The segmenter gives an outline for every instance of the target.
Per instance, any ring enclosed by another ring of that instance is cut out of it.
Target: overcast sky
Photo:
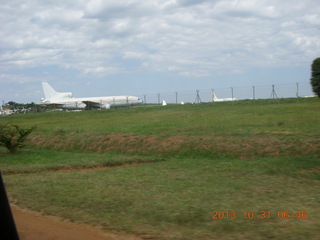
[[[0,0],[0,18],[1,22],[0,55],[0,100],[22,102],[38,102],[43,95],[40,81],[48,81],[56,90],[73,92],[75,97],[118,95],[133,95],[190,90],[290,83],[309,83],[310,75],[310,65],[315,58],[320,57],[320,5],[318,0],[210,0],[129,0],[125,1],[105,0],[30,0],[26,1],[12,0]]]

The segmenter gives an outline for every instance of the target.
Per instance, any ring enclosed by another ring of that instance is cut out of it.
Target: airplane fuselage
[[[100,97],[78,98],[73,98],[59,99],[53,100],[55,99],[45,100],[42,102],[45,104],[53,104],[65,109],[106,109],[114,107],[121,107],[130,106],[142,103],[140,99],[136,97],[130,96],[112,96],[108,97]]]
[[[215,93],[212,94],[213,100],[214,102],[218,102],[231,101],[235,101],[238,99],[234,98],[218,98]]]
[[[43,83],[43,87],[46,98],[42,99],[40,103],[48,105],[53,105],[60,108],[73,110],[78,109],[106,109],[114,107],[123,107],[141,104],[142,102],[139,97],[131,96],[114,96],[96,97],[80,98],[76,98],[72,97],[72,93],[69,92],[65,93],[57,92],[47,83]]]

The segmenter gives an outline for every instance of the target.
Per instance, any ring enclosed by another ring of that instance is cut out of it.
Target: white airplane
[[[162,105],[163,106],[167,106],[167,104],[165,100],[163,100]]]
[[[45,97],[41,99],[41,103],[47,105],[54,105],[60,108],[65,109],[87,109],[85,110],[94,109],[108,109],[112,107],[117,107],[130,106],[140,104],[143,102],[138,97],[132,96],[112,96],[98,97],[78,98],[74,98],[71,92],[58,92],[53,89],[47,82],[42,82],[42,85]]]
[[[13,115],[15,112],[15,110],[5,109],[2,108],[4,107],[0,106],[0,116],[4,116]]]
[[[218,98],[214,92],[212,93],[213,99],[213,101],[216,102],[231,101],[235,101],[238,99],[234,98]]]

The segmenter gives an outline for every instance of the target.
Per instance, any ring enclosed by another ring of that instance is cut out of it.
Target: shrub
[[[320,58],[318,58],[314,60],[311,67],[312,72],[311,79],[311,83],[313,91],[319,98],[320,96]]]
[[[8,149],[10,153],[15,153],[18,149],[23,147],[25,146],[25,142],[28,136],[35,128],[36,127],[28,128],[22,128],[16,125],[6,124],[0,124],[0,146],[4,146]]]

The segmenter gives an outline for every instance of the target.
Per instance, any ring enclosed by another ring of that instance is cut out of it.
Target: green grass
[[[130,156],[110,154],[111,153],[103,154],[86,153],[88,154],[46,150],[32,150],[28,149],[19,152],[16,154],[2,154],[0,161],[1,171],[3,174],[34,173],[44,171],[69,170],[76,169],[106,167],[113,167],[127,164],[144,163],[152,163],[160,161],[164,161],[160,158],[152,157],[154,158],[147,157],[130,155]]]
[[[211,239],[222,235],[227,239],[263,239],[267,238],[288,239],[304,238],[317,239],[320,227],[320,219],[318,215],[319,197],[320,192],[319,188],[315,187],[318,182],[311,170],[320,164],[319,160],[313,157],[307,158],[258,158],[242,160],[232,159],[169,159],[165,162],[89,172],[53,173],[22,174],[5,176],[5,181],[11,197],[19,205],[47,214],[60,216],[74,221],[100,225],[107,229],[112,229],[160,239]],[[235,219],[212,219],[214,210],[225,211],[235,210],[239,216]],[[271,211],[271,219],[245,219],[242,211],[254,211],[258,217],[261,210]],[[278,219],[277,211],[289,211],[292,216],[288,219]],[[297,211],[307,211],[308,219],[298,219],[293,217]]]
[[[312,133],[319,130],[320,105],[319,99],[298,99],[294,100],[282,100],[282,104],[274,103],[270,100],[245,101],[218,103],[206,103],[199,105],[169,105],[166,107],[159,106],[134,108],[130,109],[114,109],[103,111],[70,112],[66,113],[56,112],[36,114],[16,115],[9,118],[0,118],[0,122],[9,122],[29,127],[34,125],[38,127],[34,134],[45,134],[50,135],[63,132],[67,133],[82,134],[93,134],[98,135],[112,133],[152,134],[166,136],[173,136],[178,134],[197,135],[219,135],[245,133],[246,134],[256,134],[257,132],[274,131],[303,131],[307,133]]]
[[[135,234],[150,239],[320,239],[320,218],[319,214],[320,194],[319,182],[320,178],[320,99],[280,99],[280,103],[269,100],[245,101],[208,104],[160,107],[155,106],[105,111],[91,111],[72,113],[50,113],[17,115],[0,119],[0,123],[8,122],[27,127],[36,125],[37,129],[30,137],[27,148],[15,154],[0,153],[0,166],[10,199],[20,206],[79,222],[101,226],[105,229]],[[237,211],[237,219],[212,219],[214,211],[232,211]],[[130,163],[149,163],[118,168],[103,168],[92,171],[77,171],[83,169],[105,166],[118,166]],[[278,211],[289,211],[290,219],[278,219]],[[253,219],[244,218],[244,211],[254,211],[257,217]],[[297,211],[307,211],[308,219],[295,218]],[[259,219],[261,211],[271,211],[270,219]],[[71,169],[60,173],[58,169]]]

